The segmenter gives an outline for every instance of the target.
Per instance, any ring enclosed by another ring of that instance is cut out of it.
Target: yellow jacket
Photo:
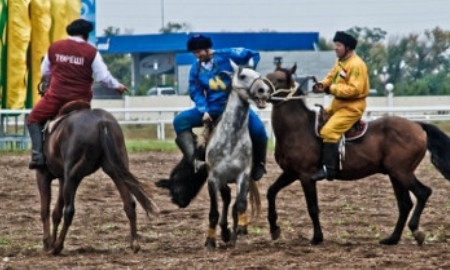
[[[363,60],[358,55],[354,54],[343,61],[337,60],[331,71],[328,74],[321,83],[325,86],[329,88],[329,93],[335,97],[329,107],[326,109],[327,113],[332,114],[342,108],[350,109],[361,116],[366,108],[366,98],[369,92],[369,83],[367,67]]]

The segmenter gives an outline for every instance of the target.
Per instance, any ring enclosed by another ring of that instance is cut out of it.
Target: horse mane
[[[75,100],[77,101],[71,101],[62,106],[59,111],[56,117],[56,118],[61,116],[66,115],[74,111],[77,111],[87,109],[91,109],[91,106],[89,102],[84,101],[80,100]]]

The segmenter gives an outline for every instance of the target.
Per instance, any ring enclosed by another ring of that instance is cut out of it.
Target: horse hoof
[[[53,245],[48,244],[44,244],[43,251],[47,253],[51,253],[52,249],[53,249]]]
[[[386,238],[379,241],[380,244],[387,245],[394,245],[398,244],[399,240],[400,239],[395,239],[391,237],[387,238]]]
[[[231,233],[231,236],[228,242],[225,243],[227,248],[235,248],[237,240],[237,236],[238,237],[236,233]]]
[[[64,247],[55,247],[50,253],[53,255],[59,255],[61,252],[63,248]]]
[[[232,237],[232,238],[228,244],[229,247],[234,248],[236,247],[237,237]]]
[[[138,253],[139,252],[141,248],[139,244],[135,244],[131,246],[131,248],[133,252],[134,253]]]
[[[206,240],[205,245],[208,250],[214,250],[216,247],[216,242],[214,238],[212,238],[208,237]]]
[[[226,243],[230,241],[231,237],[231,231],[228,229],[224,229],[226,230],[222,230],[221,235],[222,241]]]
[[[310,242],[311,245],[318,245],[322,243],[323,242],[323,238],[312,238]]]
[[[413,232],[413,235],[418,245],[420,246],[424,243],[425,237],[425,233],[423,233],[423,232],[418,230]]]
[[[278,226],[272,231],[271,232],[271,236],[272,240],[276,240],[279,239],[279,238],[281,234],[281,230]]]
[[[247,235],[248,233],[247,226],[237,226],[236,233],[238,235]]]

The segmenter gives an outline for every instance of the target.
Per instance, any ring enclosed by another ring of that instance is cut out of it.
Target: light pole
[[[159,65],[157,61],[156,60],[153,64],[153,68],[155,76],[155,88],[159,87],[158,86],[158,71]]]
[[[388,83],[389,75],[387,71],[387,67],[385,65],[382,69],[381,73],[379,75],[380,80],[384,86],[385,90],[385,93],[387,97],[387,106],[390,108],[389,115],[392,115],[393,101],[393,91],[394,87],[392,83]]]
[[[385,88],[387,95],[387,104],[390,109],[389,115],[392,115],[392,109],[394,104],[393,103],[393,93],[394,85],[391,83],[386,83]]]

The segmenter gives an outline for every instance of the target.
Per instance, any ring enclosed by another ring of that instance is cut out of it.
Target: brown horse
[[[129,170],[128,157],[121,129],[116,119],[107,111],[100,109],[90,109],[89,103],[79,102],[74,102],[66,105],[60,111],[60,116],[48,126],[45,132],[44,152],[47,164],[46,168],[35,170],[41,203],[41,218],[43,225],[43,240],[44,250],[55,255],[59,254],[64,246],[64,241],[75,212],[75,199],[76,191],[83,178],[95,172],[101,167],[105,173],[111,177],[119,192],[124,205],[124,209],[129,220],[131,233],[130,245],[134,252],[139,251],[140,247],[137,239],[136,216],[135,208],[136,206],[135,197],[148,214],[157,212],[156,206],[146,194],[141,184]],[[50,232],[50,218],[51,184],[52,180],[59,178],[59,194],[52,214],[53,226],[52,234]],[[59,224],[64,215],[64,220],[61,232],[57,238]]]
[[[432,190],[420,182],[413,173],[425,155],[427,150],[431,153],[431,160],[435,167],[444,175],[446,179],[450,179],[450,138],[436,127],[430,124],[411,121],[404,118],[392,116],[386,116],[370,122],[367,132],[364,136],[356,140],[345,142],[345,158],[342,162],[342,169],[338,171],[336,179],[345,180],[357,180],[373,174],[380,173],[388,175],[393,187],[399,211],[399,216],[392,234],[379,242],[383,245],[393,245],[398,243],[410,212],[414,206],[409,193],[411,191],[418,200],[408,224],[418,244],[422,244],[424,240],[424,233],[419,230],[420,217]],[[269,187],[267,195],[268,203],[268,218],[272,240],[280,237],[280,228],[277,224],[277,214],[275,201],[277,193],[282,189],[299,179],[305,195],[308,211],[313,223],[314,234],[310,244],[320,244],[323,240],[323,235],[319,219],[319,212],[316,183],[310,179],[313,173],[319,169],[321,157],[321,141],[315,132],[316,113],[305,105],[303,90],[296,86],[292,77],[296,69],[295,65],[289,69],[280,68],[266,75],[277,90],[272,94],[272,124],[276,140],[275,153],[275,159],[283,171],[276,181]]]

